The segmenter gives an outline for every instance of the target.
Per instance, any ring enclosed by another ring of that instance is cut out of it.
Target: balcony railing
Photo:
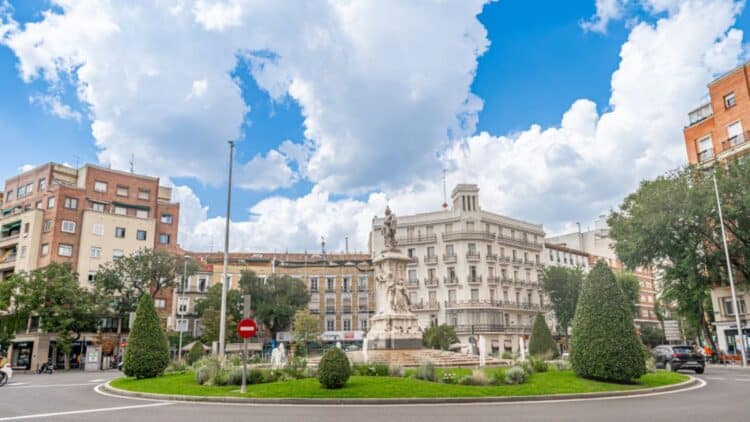
[[[335,314],[336,312],[336,310],[334,309],[327,308],[325,312],[327,314]]]
[[[433,256],[426,255],[428,256],[424,256],[424,263],[428,265],[434,265],[438,263],[438,259],[437,255],[431,255]]]
[[[479,261],[481,257],[479,252],[473,252],[469,251],[471,252],[467,252],[466,257],[468,261]]]
[[[429,301],[425,302],[419,301],[421,302],[415,303],[410,305],[410,309],[413,311],[439,310],[439,302],[435,301]]]
[[[511,258],[506,256],[502,256],[498,258],[498,261],[501,263],[509,264],[511,262]]]
[[[448,233],[444,233],[441,238],[445,241],[450,241],[466,239],[482,240],[491,241],[496,241],[496,234],[484,231],[466,230]]]
[[[750,141],[750,131],[747,131],[741,134],[730,138],[722,142],[722,152],[729,150],[733,148],[744,144]]]
[[[415,280],[408,280],[407,283],[407,288],[412,289],[419,288],[419,280],[417,279]]]
[[[517,258],[512,258],[512,260],[513,264],[520,265],[522,265],[524,263],[523,259]]]
[[[425,235],[409,236],[402,238],[397,238],[397,243],[401,245],[409,245],[418,244],[433,243],[437,241],[437,237],[434,233],[430,235]]]
[[[418,263],[418,258],[416,256],[412,256],[410,257],[409,258],[409,262],[406,264],[411,265],[417,265]]]
[[[547,310],[549,306],[523,302],[518,303],[502,300],[467,300],[463,301],[444,301],[446,309],[488,308],[502,308],[506,309],[529,310],[538,311]]]
[[[320,313],[320,309],[318,308],[310,308],[309,311],[311,314],[318,315]]]
[[[444,285],[449,286],[458,284],[458,278],[456,278],[444,277]]]
[[[486,258],[487,262],[497,262],[498,258],[498,255],[496,254],[486,254]]]
[[[352,307],[350,306],[343,306],[343,313],[347,314],[351,314],[352,312]]]
[[[500,277],[496,276],[491,276],[490,278],[489,276],[487,280],[489,285],[494,285],[500,284]]]
[[[482,282],[482,276],[480,275],[478,276],[469,276],[467,280],[468,284],[481,284]]]
[[[702,162],[710,160],[714,158],[714,153],[713,149],[709,149],[709,150],[702,151],[698,153],[698,162]]]
[[[508,243],[525,247],[540,248],[544,245],[538,241],[534,242],[533,240],[528,239],[516,238],[509,236],[501,235],[496,236],[500,242]]]
[[[514,280],[506,276],[503,277],[501,277],[501,283],[503,284],[512,285]]]
[[[429,288],[431,288],[438,287],[439,283],[439,282],[437,278],[430,279],[428,278],[424,280],[424,285]]]
[[[445,254],[444,253],[443,258],[444,263],[448,264],[449,263],[453,263],[457,262],[457,256],[454,254],[451,255]]]
[[[467,333],[496,332],[514,332],[527,333],[531,331],[531,326],[527,325],[517,324],[503,325],[505,324],[460,324],[454,326],[455,331],[462,334]]]

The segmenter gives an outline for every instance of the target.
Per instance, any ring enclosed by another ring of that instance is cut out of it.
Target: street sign
[[[680,328],[679,321],[675,320],[664,320],[663,322],[665,337],[667,341],[681,341],[682,339]]]
[[[182,332],[187,332],[189,327],[189,323],[188,319],[177,319],[176,322],[175,327],[177,332],[184,333]]]
[[[121,349],[122,348],[125,348],[127,345],[127,341],[124,339],[123,339],[120,344]]]
[[[244,319],[239,322],[237,329],[238,334],[241,338],[246,339],[250,338],[256,335],[257,331],[257,326],[254,320],[250,319]]]

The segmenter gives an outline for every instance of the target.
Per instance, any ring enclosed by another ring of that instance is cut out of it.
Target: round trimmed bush
[[[328,389],[336,389],[343,388],[351,375],[351,366],[347,357],[343,351],[337,347],[333,347],[326,351],[322,358],[318,366],[318,378],[322,387]]]
[[[138,378],[151,378],[161,375],[169,364],[170,358],[167,338],[161,326],[160,320],[155,310],[153,300],[150,294],[144,294],[140,299],[132,329],[128,338],[128,344],[125,351],[123,371],[125,375]]]
[[[619,382],[630,382],[646,373],[646,366],[642,348],[633,323],[631,310],[624,294],[617,284],[614,274],[603,261],[599,261],[592,269],[584,283],[578,301],[573,323],[573,332],[570,344],[570,360],[572,368],[578,376],[600,380]]]
[[[545,356],[553,358],[557,356],[558,351],[556,343],[547,325],[543,315],[540,312],[536,317],[533,326],[531,336],[529,343],[529,353],[533,356],[541,357]]]
[[[515,366],[505,371],[505,382],[512,385],[515,384],[522,384],[526,381],[527,377],[527,373],[522,367]]]
[[[185,357],[185,359],[188,365],[191,365],[206,355],[202,344],[200,341],[196,341],[191,348]]]

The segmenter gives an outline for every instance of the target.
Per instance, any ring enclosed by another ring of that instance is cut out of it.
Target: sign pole
[[[240,392],[243,394],[246,392],[247,372],[247,345],[248,339],[243,337],[243,347],[242,358],[243,362],[242,379],[242,383]],[[244,298],[243,315],[243,319],[249,319],[251,296],[249,295],[245,295]]]

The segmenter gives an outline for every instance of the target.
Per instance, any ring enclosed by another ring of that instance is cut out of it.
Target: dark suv
[[[701,352],[689,346],[681,345],[669,346],[671,345],[662,345],[654,348],[651,353],[655,360],[656,367],[665,369],[669,371],[676,371],[680,369],[689,369],[693,370],[698,374],[703,374],[705,366],[705,358]]]

